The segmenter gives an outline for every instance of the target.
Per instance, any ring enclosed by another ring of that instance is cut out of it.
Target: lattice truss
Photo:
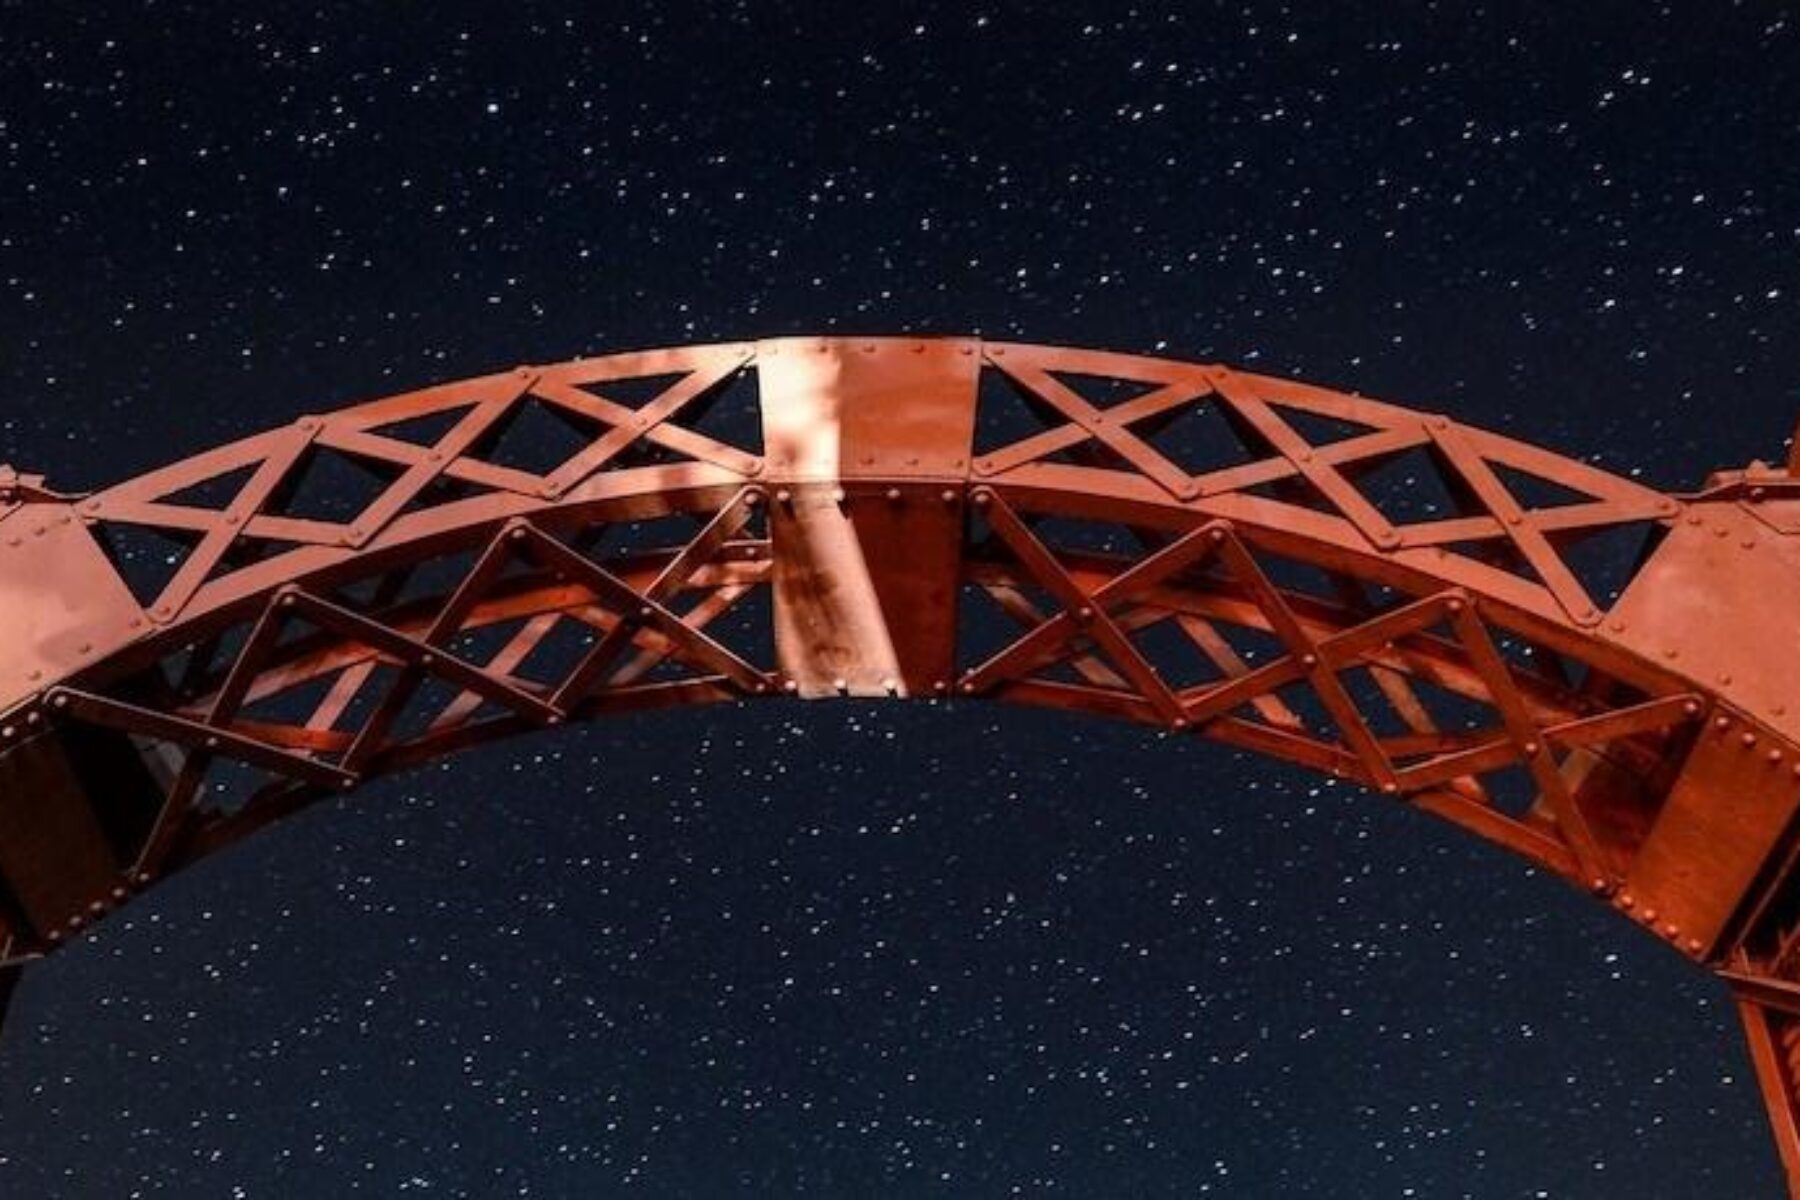
[[[1024,347],[991,347],[983,381],[954,691],[1114,715],[1202,734],[1416,801],[1565,875],[1608,887],[1640,829],[1597,826],[1580,801],[1581,750],[1600,744],[1649,779],[1701,707],[1701,699],[1570,633],[1600,616],[1576,551],[1582,538],[1642,528],[1672,511],[1660,494],[1515,442],[1380,403],[1209,367]],[[768,630],[769,541],[753,360],[746,348],[719,347],[626,356],[490,377],[299,421],[99,493],[81,504],[164,633],[107,678],[77,679],[51,697],[60,715],[125,729],[160,748],[168,797],[132,860],[145,878],[283,813],[307,796],[505,733],[618,711],[780,691]]]

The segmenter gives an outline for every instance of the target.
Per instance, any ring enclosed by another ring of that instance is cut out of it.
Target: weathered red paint
[[[517,731],[628,711],[762,695],[976,696],[1128,718],[1281,758],[1423,807],[1564,877],[1727,981],[1737,996],[1789,1179],[1800,1179],[1800,829],[1800,708],[1788,691],[1800,667],[1800,628],[1785,607],[1800,590],[1800,479],[1758,464],[1678,497],[1445,417],[1214,365],[970,339],[792,339],[633,353],[501,373],[312,416],[82,497],[0,468],[0,779],[0,995],[20,969],[167,874],[332,790]],[[1623,565],[1617,599],[1583,567],[1581,542],[1632,528],[1648,534],[1647,556]],[[567,446],[540,462],[509,449],[505,430],[531,410],[575,427]],[[310,495],[307,471],[331,458],[374,474],[365,496]],[[109,543],[135,530],[182,543],[161,579]],[[1175,432],[1190,419],[1223,419],[1244,449],[1217,460]],[[230,809],[203,786],[227,762],[263,772]],[[1410,455],[1418,477],[1381,485],[1379,473]],[[1428,482],[1447,497],[1435,512],[1413,494]]]

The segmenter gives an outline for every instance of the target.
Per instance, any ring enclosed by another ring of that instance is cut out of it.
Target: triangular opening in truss
[[[1046,374],[1096,408],[1105,410],[1156,391],[1167,385],[1162,381],[1100,376],[1070,371],[1050,370]]]
[[[1608,609],[1615,603],[1664,535],[1664,528],[1654,520],[1608,523],[1591,528],[1547,532],[1546,536],[1572,574],[1576,576],[1589,597],[1602,609]]]
[[[730,586],[719,597],[717,603],[724,607],[704,625],[705,634],[759,670],[772,670],[776,661],[773,636],[772,589],[762,583]]]
[[[1059,428],[1070,423],[1063,414],[1028,390],[1003,371],[985,366],[979,374],[974,449],[978,464],[981,458],[1052,429]]]
[[[616,404],[637,410],[658,399],[691,375],[692,371],[674,371],[587,382],[580,385],[582,390],[601,397]]]
[[[368,428],[365,433],[427,449],[435,446],[478,405],[471,403],[435,410]]]
[[[1131,527],[1118,523],[1051,515],[1025,514],[1034,536],[1061,558],[1064,551],[1136,560],[1148,553],[1142,536]],[[1118,564],[1114,573],[1129,566],[1129,562]]]
[[[1593,502],[1595,497],[1576,488],[1489,458],[1486,463],[1519,506],[1528,512]]]
[[[609,523],[600,529],[598,538],[589,545],[588,556],[603,565],[621,560],[661,558],[670,559],[693,540],[711,514],[699,513],[671,512],[652,517]]]
[[[1305,476],[1297,473],[1286,477],[1241,489],[1240,494],[1249,495],[1328,516],[1343,516],[1339,508]]]
[[[492,489],[444,474],[438,474],[412,496],[400,510],[400,515],[429,510],[470,499],[493,494]]]
[[[222,513],[228,511],[235,502],[245,486],[261,467],[260,461],[241,465],[156,498],[158,503],[196,508]]]
[[[1376,427],[1338,416],[1319,413],[1305,409],[1293,407],[1277,402],[1270,402],[1270,407],[1305,441],[1315,449],[1378,431]]]
[[[676,424],[743,452],[759,456],[764,452],[759,373],[752,365],[734,370],[686,406],[673,420]]]
[[[177,573],[202,535],[105,520],[94,527],[101,545],[135,599],[144,607],[150,607]]]

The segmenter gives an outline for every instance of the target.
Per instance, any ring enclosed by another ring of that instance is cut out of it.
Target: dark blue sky
[[[1800,395],[1800,25],[1771,4],[1077,6],[541,5],[392,7],[6,5],[0,17],[0,456],[69,488],[97,485],[304,412],[521,362],[647,345],[819,330],[978,332],[1224,360],[1451,412],[1682,489],[1713,467],[1782,456]],[[1211,746],[1015,711],[782,704],[631,720],[524,741],[368,787],[177,878],[26,978],[0,1048],[0,1196],[642,1195],[1735,1197],[1772,1194],[1779,1174],[1723,990],[1589,901],[1419,816]]]

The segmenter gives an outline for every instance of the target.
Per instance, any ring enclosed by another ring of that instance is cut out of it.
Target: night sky
[[[1784,450],[1800,401],[1800,23],[1777,4],[816,5],[348,6],[0,5],[0,456],[67,489],[92,487],[313,410],[520,363],[644,346],[827,330],[965,332],[1220,360],[1367,392],[1558,447],[1669,488]],[[0,1197],[681,1196],[1757,1197],[1777,1194],[1780,1174],[1724,989],[1590,900],[1423,815],[1205,742],[989,706],[774,703],[624,720],[524,739],[365,787],[175,878],[26,976],[0,1047]]]

